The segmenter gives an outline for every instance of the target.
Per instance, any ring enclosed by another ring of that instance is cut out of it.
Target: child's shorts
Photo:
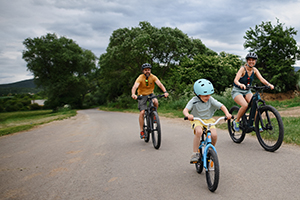
[[[205,126],[198,120],[193,120],[195,121],[190,121],[191,125],[191,127],[194,131],[195,127],[200,126],[203,128],[203,127],[207,128],[207,126]],[[210,119],[201,119],[206,123],[214,123],[215,121],[216,120],[212,118]],[[216,128],[215,126],[211,126],[210,128]]]

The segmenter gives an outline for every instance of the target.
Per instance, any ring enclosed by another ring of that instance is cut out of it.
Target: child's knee
[[[194,130],[194,132],[195,136],[200,137],[202,134],[202,128],[199,126],[197,126]]]

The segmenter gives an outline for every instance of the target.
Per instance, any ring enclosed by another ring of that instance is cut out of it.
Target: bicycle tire
[[[281,116],[280,115],[278,111],[273,107],[269,105],[264,105],[266,106],[262,106],[259,110],[264,126],[266,129],[261,132],[259,131],[259,127],[260,121],[259,117],[256,117],[255,124],[255,129],[258,140],[261,146],[267,151],[273,152],[277,150],[281,145],[283,141],[284,135],[284,127]]]
[[[152,139],[153,145],[155,149],[159,149],[161,144],[161,130],[159,118],[158,113],[155,111],[153,111],[151,116],[152,130]]]
[[[195,166],[197,173],[201,174],[203,170],[203,166],[202,155],[202,149],[201,149],[199,150],[198,150],[200,154],[200,157],[197,163],[195,163]]]
[[[219,181],[219,176],[220,172],[219,163],[218,159],[217,154],[214,150],[210,148],[207,153],[207,158],[206,162],[207,162],[206,176],[207,186],[208,184],[208,189],[212,192],[213,192],[217,189]]]
[[[145,111],[144,118],[144,122],[143,129],[145,136],[144,140],[147,144],[149,142],[150,136],[149,132],[148,129],[149,131],[148,122],[148,115],[147,111]]]
[[[233,142],[237,143],[241,143],[244,139],[246,134],[244,131],[240,130],[240,132],[236,132],[234,129],[233,123],[234,119],[229,119],[227,123],[228,124],[228,128],[229,134],[231,138],[233,141]],[[230,114],[234,116],[236,116],[239,110],[239,107],[237,106],[233,106],[229,111]]]

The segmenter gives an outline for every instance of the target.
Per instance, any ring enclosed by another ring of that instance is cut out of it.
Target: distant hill
[[[300,71],[300,67],[296,66],[293,67],[296,69],[294,69],[296,73],[299,69]]]
[[[30,80],[25,80],[13,83],[7,84],[0,84],[0,88],[12,88],[10,87],[17,88],[36,88],[36,84],[35,86],[34,81],[33,79],[28,79]]]
[[[33,79],[28,79],[30,80],[25,80],[13,83],[7,84],[0,84],[0,95],[3,96],[10,94],[17,94],[32,93],[36,93],[42,90],[42,89],[36,87],[36,86]]]

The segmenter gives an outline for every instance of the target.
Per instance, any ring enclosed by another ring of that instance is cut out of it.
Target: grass
[[[300,117],[282,117],[283,121],[285,134],[284,137],[284,143],[295,144],[300,145]],[[184,118],[182,111],[186,104],[188,100],[184,100],[183,102],[178,101],[176,102],[170,101],[167,99],[159,99],[160,105],[158,111],[160,116],[172,118]],[[300,97],[296,97],[292,99],[281,101],[267,101],[266,104],[271,105],[279,111],[283,111],[287,108],[295,107],[300,105]],[[126,112],[130,112],[139,113],[138,108],[123,109],[110,106],[100,106],[100,110],[113,111]],[[222,96],[215,96],[215,98],[224,104],[228,109],[235,104],[227,97],[227,93]],[[216,126],[218,128],[226,130],[227,128],[227,123],[224,123]],[[217,111],[214,116],[224,116],[223,111]],[[136,103],[138,102],[133,102]]]
[[[61,110],[57,112],[53,112],[52,110],[27,111],[12,112],[0,113],[0,136],[1,136],[21,131],[28,130],[38,125],[39,125],[51,122],[56,120],[60,120],[68,118],[76,115],[76,110],[70,110],[64,109],[66,110]]]

